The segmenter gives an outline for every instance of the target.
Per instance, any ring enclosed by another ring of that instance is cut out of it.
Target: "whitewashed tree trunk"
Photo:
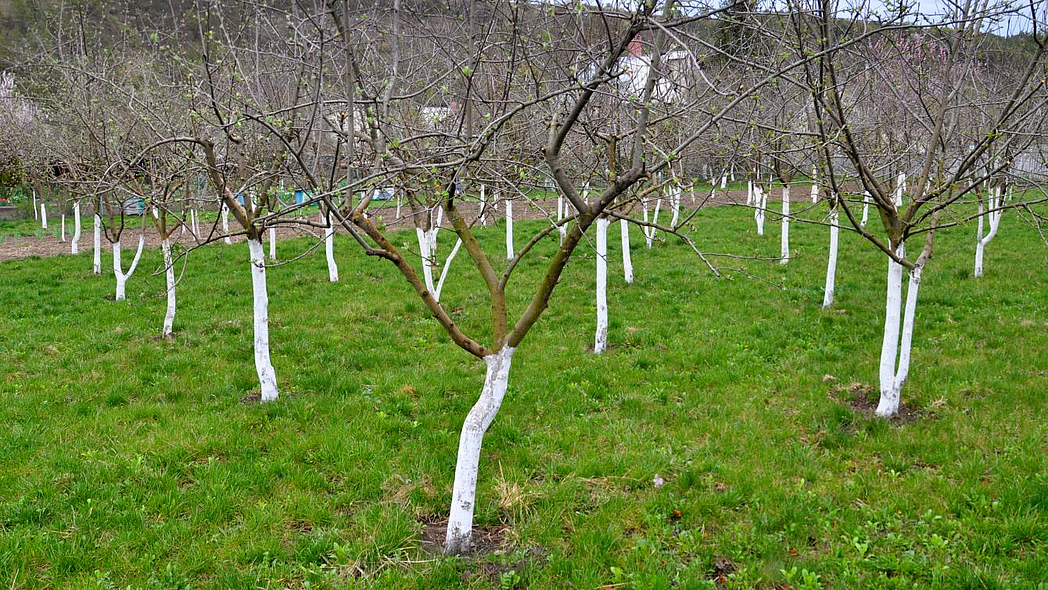
[[[480,211],[479,220],[482,226],[487,224],[486,217],[487,219],[487,208],[485,186],[484,184],[480,184]]]
[[[839,211],[836,205],[831,208],[829,217],[830,225],[830,239],[827,270],[825,283],[823,308],[827,308],[833,305],[834,300],[836,268],[838,252],[839,230]]]
[[[228,234],[229,232],[228,214],[229,210],[224,202],[221,207],[221,213],[222,231],[225,236],[223,240],[225,244],[232,244],[231,239]]]
[[[269,236],[269,259],[272,261],[276,261],[277,257],[276,242],[277,244],[277,233],[275,228],[269,228],[268,232]]]
[[[904,194],[906,187],[906,174],[901,172],[897,178],[895,195],[894,196],[894,201],[897,208],[901,208],[903,204]]]
[[[566,210],[563,195],[558,193],[557,208],[557,212],[558,232],[560,236],[560,243],[563,244],[563,242],[566,237],[566,232],[567,228],[566,224],[561,223],[566,216]]]
[[[875,414],[881,417],[890,417],[898,412],[901,396],[901,390],[908,377],[915,311],[921,278],[922,268],[918,267],[910,271],[904,316],[901,312],[902,302],[902,284],[903,266],[889,259],[884,337],[881,354],[879,375],[880,385],[880,400]],[[898,247],[896,251],[899,257],[905,256],[904,244]]]
[[[811,201],[814,204],[818,202],[818,188],[817,183],[813,182],[810,193]]]
[[[631,258],[631,251],[629,231],[629,223],[624,219],[620,219],[620,225],[621,241],[624,277],[626,283],[631,285],[634,279],[633,268]]]
[[[397,194],[396,207],[395,218],[399,220],[401,216],[402,207],[402,203],[401,198],[399,193]]]
[[[139,261],[144,248],[145,239],[144,235],[140,237],[136,253],[130,266],[126,274],[122,271],[121,250],[121,244],[119,240],[113,243],[113,268],[116,281],[115,298],[113,298],[117,301],[125,300],[125,288],[127,280],[131,277],[135,270]]]
[[[94,221],[93,246],[93,274],[97,275],[101,275],[101,218],[99,213],[95,212],[93,216]]]
[[[722,190],[727,188],[727,185],[728,177],[727,173],[723,173],[721,177],[720,182],[720,187]]]
[[[264,258],[264,250],[261,240],[248,238],[248,242],[252,275],[253,296],[254,352],[256,370],[261,388],[261,402],[276,401],[278,393],[275,371],[271,363],[270,356],[268,324],[268,296]]]
[[[42,202],[40,204],[40,218],[42,226],[42,229],[48,229],[48,221],[46,211],[46,204]]]
[[[506,239],[507,259],[513,259],[515,254],[513,239],[513,222],[512,199],[506,199]]]
[[[456,242],[448,256],[441,271],[441,274],[437,283],[435,290],[433,291],[434,299],[439,302],[442,290],[452,262],[459,250],[462,244],[461,237]]]
[[[171,337],[173,330],[173,323],[176,312],[175,278],[171,252],[170,240],[166,238],[161,241],[161,246],[165,268],[165,277],[167,293],[167,305],[162,332],[162,337],[167,338]]]
[[[670,192],[670,199],[672,214],[670,227],[676,229],[680,214],[681,190],[679,187],[673,187]]]
[[[597,219],[596,226],[596,306],[597,314],[594,353],[599,355],[605,350],[607,343],[608,321],[607,290],[607,234],[610,221],[603,217]]]
[[[71,254],[79,254],[79,242],[81,235],[81,226],[80,203],[79,201],[75,201],[73,205],[74,223],[74,232],[71,241]]]
[[[758,236],[763,236],[767,202],[767,194],[761,186],[755,184],[754,189],[754,198],[755,210],[754,214],[757,227],[757,232]]]
[[[60,241],[65,242],[66,240],[65,216],[63,212],[61,216],[60,231]]]
[[[747,195],[746,206],[752,206],[754,202],[753,194],[754,192],[753,182],[752,179],[747,180]]]
[[[330,211],[326,215],[325,238],[325,251],[327,262],[329,277],[329,282],[338,282],[339,278],[337,264],[334,257],[334,227],[332,223]]]
[[[983,276],[983,270],[984,250],[986,245],[994,238],[997,233],[1003,210],[999,208],[1001,203],[1000,198],[1000,188],[997,187],[989,192],[989,211],[988,215],[989,219],[989,232],[985,235],[983,234],[984,226],[984,209],[981,199],[978,204],[978,218],[977,239],[975,259],[974,274],[976,278]]]
[[[423,276],[426,287],[431,293],[435,293],[436,289],[433,281],[432,264],[432,254],[430,250],[430,242],[426,231],[421,228],[416,227],[416,235],[422,260]]]
[[[871,196],[868,192],[864,192],[863,199],[863,206],[861,222],[861,227],[866,227],[868,221],[870,200]]]
[[[460,436],[449,521],[446,528],[445,554],[461,554],[470,550],[473,517],[476,501],[476,487],[479,471],[480,454],[483,438],[499,409],[507,389],[512,357],[515,349],[507,346],[500,351],[484,358],[487,367],[484,384],[480,397],[471,409],[464,422]]]
[[[645,225],[642,229],[644,233],[646,248],[652,248],[654,238],[656,234],[656,228]],[[660,212],[662,200],[661,197],[656,200],[655,208],[652,216],[651,223],[656,224],[658,223],[658,217]],[[648,224],[649,220],[647,200],[642,201],[643,206],[642,210],[643,216],[643,221]]]
[[[782,191],[782,214],[781,247],[781,253],[780,264],[787,264],[790,256],[789,243],[790,188],[789,185],[784,185]]]
[[[36,193],[35,188],[32,191],[33,204],[34,220],[39,220],[39,213]]]

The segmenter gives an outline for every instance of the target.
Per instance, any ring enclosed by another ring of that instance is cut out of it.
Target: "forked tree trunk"
[[[610,221],[606,218],[602,217],[596,220],[596,326],[594,353],[601,354],[605,349],[607,344],[608,322],[607,289],[607,238],[608,228]]]
[[[228,217],[229,209],[224,202],[221,206],[221,213],[222,231],[225,236],[223,240],[225,244],[232,244],[231,239],[228,234],[229,234],[229,228]]]
[[[510,260],[514,258],[515,252],[513,241],[513,222],[512,199],[506,199],[506,238],[507,260]]]
[[[74,220],[74,232],[71,241],[71,254],[79,254],[79,242],[81,235],[81,226],[80,203],[79,201],[75,201],[73,206]]]
[[[263,246],[260,240],[248,238],[248,242],[252,275],[253,297],[254,353],[256,370],[261,388],[261,402],[276,401],[278,393],[275,371],[270,360],[270,353],[268,323],[268,296]]]
[[[983,276],[983,268],[984,252],[985,246],[996,236],[1003,211],[1000,207],[1000,187],[990,190],[988,208],[989,206],[989,230],[987,234],[983,235],[984,225],[984,210],[981,198],[978,204],[978,216],[977,239],[974,270],[974,277],[977,278]]]
[[[620,219],[620,225],[621,241],[624,277],[626,283],[631,285],[634,279],[633,268],[631,258],[631,249],[629,231],[629,225],[626,219]]]
[[[93,274],[97,275],[101,275],[101,220],[100,213],[96,211],[93,216],[94,220],[93,247]]]
[[[325,251],[327,262],[329,277],[329,282],[338,282],[339,278],[337,264],[334,258],[334,227],[332,223],[330,211],[326,215],[325,238]]]
[[[480,397],[471,409],[464,422],[460,436],[449,521],[447,526],[445,546],[445,554],[461,554],[470,550],[473,517],[476,500],[476,487],[479,470],[480,452],[484,435],[495,417],[505,396],[514,348],[506,346],[499,351],[484,358],[487,366],[485,380]]]
[[[433,279],[433,269],[432,258],[433,254],[430,250],[430,242],[427,231],[416,226],[416,235],[419,246],[420,256],[422,260],[423,276],[426,287],[431,293],[435,293],[435,285]]]
[[[448,274],[451,263],[457,254],[462,244],[461,238],[458,238],[445,262],[435,289],[433,292],[434,299],[439,302],[443,287]]]
[[[169,238],[164,238],[161,243],[161,246],[165,268],[165,277],[167,293],[167,304],[162,333],[162,337],[169,338],[172,336],[173,328],[173,323],[176,312],[175,278],[171,252],[171,247]]]
[[[654,238],[656,234],[656,228],[645,225],[642,229],[644,233],[646,248],[652,248]],[[652,217],[651,223],[657,224],[661,207],[662,199],[658,197]],[[642,201],[643,222],[648,223],[649,219],[647,201]]]
[[[827,270],[825,283],[823,308],[827,308],[833,305],[834,300],[836,268],[838,251],[839,231],[839,212],[838,207],[835,203],[831,209],[829,217],[830,223],[830,238]]]
[[[115,301],[125,300],[125,288],[127,280],[133,275],[139,261],[144,248],[145,239],[144,235],[140,237],[136,253],[130,266],[126,274],[122,271],[121,252],[121,244],[119,240],[113,243],[113,268],[116,282],[115,295]]]
[[[790,256],[789,243],[790,199],[790,188],[788,184],[783,186],[782,191],[782,213],[781,246],[781,253],[780,264],[787,264]]]
[[[889,259],[886,304],[886,316],[879,371],[880,391],[880,399],[875,415],[882,417],[889,417],[895,415],[899,408],[902,388],[908,376],[915,312],[922,269],[918,267],[910,271],[904,317],[902,313],[902,286],[903,266]],[[905,247],[903,243],[895,250],[900,258],[905,255]]]

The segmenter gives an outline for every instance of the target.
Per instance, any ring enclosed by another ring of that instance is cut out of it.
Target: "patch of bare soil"
[[[854,382],[847,385],[833,385],[830,390],[830,396],[838,400],[857,412],[869,417],[874,417],[879,401],[879,392],[876,388],[869,384],[858,382]],[[888,420],[893,423],[906,424],[925,419],[933,419],[937,416],[933,412],[911,407],[904,403],[900,403],[899,412]]]
[[[710,572],[707,578],[715,583],[719,587],[724,587],[728,585],[730,575],[737,571],[737,567],[729,557],[718,556],[713,558],[711,563]]]
[[[472,532],[471,547],[467,555],[475,557],[493,554],[506,548],[506,535],[507,527],[501,526],[474,526]],[[443,554],[448,519],[443,517],[428,519],[423,518],[421,539],[423,549],[432,554]]]

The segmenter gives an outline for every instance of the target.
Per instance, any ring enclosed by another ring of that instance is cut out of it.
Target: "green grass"
[[[90,275],[90,254],[0,263],[0,586],[16,588],[494,588],[780,588],[1045,588],[1048,583],[1048,248],[1011,212],[987,250],[986,277],[971,279],[974,226],[942,234],[920,291],[912,371],[903,402],[925,415],[919,421],[885,423],[853,410],[823,377],[875,385],[883,311],[885,260],[853,234],[842,234],[836,310],[821,311],[827,229],[794,224],[791,263],[719,260],[759,276],[716,279],[685,246],[671,241],[645,251],[640,231],[633,231],[635,285],[622,282],[616,227],[611,241],[610,352],[593,356],[593,250],[581,246],[543,318],[516,353],[506,401],[484,442],[475,524],[505,527],[505,552],[476,558],[444,558],[421,550],[421,523],[443,516],[449,503],[459,425],[480,390],[483,363],[456,349],[388,262],[365,257],[343,236],[336,247],[342,283],[328,284],[322,252],[270,270],[271,339],[282,399],[264,406],[243,400],[258,390],[251,354],[251,299],[246,247],[214,245],[192,254],[179,293],[175,340],[157,341],[164,306],[158,252],[149,250],[128,286],[129,302],[112,302],[113,279]],[[701,212],[694,225],[699,245],[708,251],[770,256],[778,254],[778,224],[769,219],[767,236],[757,239],[748,210],[722,208]],[[477,275],[461,253],[445,288],[444,302],[467,332],[486,334],[487,308]],[[510,305],[519,313],[552,247],[551,241],[518,269]],[[500,225],[480,233],[497,260],[504,234]],[[308,243],[281,242],[282,259]],[[537,224],[519,223],[518,246]],[[447,253],[451,235],[441,232],[440,252]]]

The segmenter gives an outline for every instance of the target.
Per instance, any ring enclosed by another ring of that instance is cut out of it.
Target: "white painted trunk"
[[[563,195],[558,193],[557,210],[558,232],[560,236],[560,243],[563,244],[566,234],[567,229],[566,224],[561,223],[566,215],[566,210]]]
[[[173,327],[173,323],[176,311],[175,278],[169,238],[161,241],[161,246],[165,268],[165,275],[167,294],[167,305],[162,332],[162,337],[167,338],[172,335]]]
[[[788,264],[790,253],[789,244],[790,187],[787,185],[782,188],[782,214],[781,247],[781,253],[780,264]]]
[[[480,397],[471,409],[464,422],[460,437],[450,513],[445,542],[445,554],[461,554],[470,550],[473,516],[476,500],[476,487],[479,471],[480,452],[484,435],[495,417],[505,396],[514,348],[507,346],[497,353],[484,357],[487,368],[484,384]]]
[[[432,254],[430,250],[430,242],[428,238],[427,232],[420,228],[416,227],[416,235],[419,245],[420,255],[422,260],[423,276],[427,290],[431,293],[435,293],[436,291],[433,279],[432,266]]]
[[[754,191],[753,190],[753,181],[748,179],[747,184],[747,195],[746,206],[752,206],[754,201],[753,196]]]
[[[644,233],[646,248],[652,248],[654,238],[656,234],[656,228],[645,225],[642,229]],[[656,205],[652,216],[651,223],[656,224],[658,223],[658,218],[661,207],[662,198],[656,199]],[[649,220],[647,202],[644,200],[643,207],[643,221],[648,224]]]
[[[462,244],[461,238],[459,238],[453,247],[443,266],[439,280],[434,291],[434,298],[439,302],[442,290],[450,268],[451,263],[457,254]]]
[[[32,189],[33,207],[34,216],[34,220],[39,220],[39,214],[37,201],[37,197],[35,189]]]
[[[121,249],[121,242],[117,241],[113,243],[113,268],[116,281],[115,298],[116,301],[125,300],[125,288],[127,280],[131,277],[135,270],[139,261],[144,248],[145,239],[144,235],[140,237],[136,253],[130,266],[126,273],[122,272]]]
[[[64,213],[61,215],[60,232],[60,240],[64,243],[66,240],[65,214]]]
[[[596,221],[596,306],[597,314],[594,353],[599,355],[605,350],[607,343],[608,321],[607,292],[607,238],[609,219],[601,217]]]
[[[629,224],[624,218],[620,222],[621,241],[624,277],[626,284],[632,284],[634,278],[633,269],[631,258],[631,252],[629,232]]]
[[[811,194],[810,192],[811,202],[814,204],[818,202],[818,188],[817,184],[813,183],[811,187]]]
[[[276,261],[277,257],[276,242],[277,244],[277,233],[275,228],[271,228],[268,230],[269,238],[269,257],[271,261]]]
[[[863,201],[863,206],[861,222],[861,227],[866,227],[868,220],[869,215],[870,195],[868,192],[864,192]]]
[[[671,190],[670,197],[672,215],[670,227],[675,229],[679,220],[681,196],[681,190],[678,186]]]
[[[480,211],[479,220],[482,225],[486,225],[487,209],[486,197],[485,190],[485,185],[481,184],[480,187]]]
[[[200,237],[199,218],[199,211],[194,208],[193,213],[194,233],[196,237]]]
[[[402,206],[401,198],[399,194],[397,196],[396,207],[395,218],[399,220],[401,216]]]
[[[983,264],[985,247],[995,236],[997,232],[1003,210],[998,208],[1001,204],[1000,197],[1000,187],[991,190],[989,196],[989,213],[984,215],[984,209],[981,200],[978,205],[978,222],[974,274],[977,278],[983,276]],[[987,234],[983,235],[984,225],[984,218],[987,214],[989,218],[989,230]]]
[[[906,189],[906,174],[901,172],[897,178],[896,189],[894,196],[894,203],[897,208],[901,208],[903,204],[904,192]]]
[[[834,206],[831,210],[829,218],[830,222],[830,239],[827,270],[825,283],[823,308],[827,308],[833,305],[834,300],[836,268],[838,252],[839,230],[839,212],[838,207]]]
[[[513,222],[512,199],[506,199],[506,239],[507,259],[513,259],[515,254],[513,239]]]
[[[93,274],[97,275],[101,275],[101,216],[96,212],[93,216],[94,221],[93,246]]]
[[[757,234],[763,237],[764,233],[765,211],[767,203],[767,195],[763,189],[763,188],[758,185],[754,187],[754,198],[755,210],[754,214],[757,227]]]
[[[902,312],[902,284],[903,266],[889,259],[886,305],[886,316],[879,371],[880,391],[880,398],[876,413],[880,417],[889,417],[895,415],[899,408],[902,388],[908,377],[916,305],[921,278],[921,267],[910,271],[904,316]],[[904,245],[900,245],[896,251],[901,258],[905,253]]]
[[[329,277],[329,282],[338,282],[339,278],[338,273],[338,268],[334,258],[334,228],[332,224],[330,211],[326,216],[325,239],[325,251],[327,262]]]
[[[48,229],[48,223],[46,211],[46,204],[42,202],[40,204],[40,218],[42,225],[42,229]]]
[[[722,189],[726,189],[728,177],[727,174],[723,174],[720,180],[720,188]]]
[[[264,259],[264,249],[260,240],[248,239],[253,290],[254,355],[256,370],[261,388],[261,402],[276,401],[278,393],[275,371],[271,363],[270,356],[268,324],[268,297]]]
[[[81,225],[80,202],[76,201],[73,206],[74,222],[74,232],[71,241],[71,254],[79,254],[79,242],[81,235]]]
[[[222,231],[225,236],[223,240],[225,244],[232,244],[231,239],[228,235],[229,231],[228,216],[229,209],[224,202],[221,207],[221,213]]]

